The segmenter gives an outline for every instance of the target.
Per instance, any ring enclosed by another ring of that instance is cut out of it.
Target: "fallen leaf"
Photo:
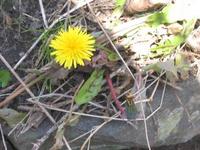
[[[65,79],[68,75],[70,71],[64,68],[61,68],[59,69],[54,72],[50,74],[50,78],[53,84],[58,84],[58,80],[60,80]]]
[[[3,119],[11,128],[15,126],[16,126],[16,124],[20,122],[25,116],[27,114],[20,112],[20,113],[12,109],[8,108],[2,108],[4,109],[0,109],[0,119]]]
[[[150,9],[156,8],[163,5],[167,4],[171,2],[171,0],[126,0],[125,9],[129,14],[133,14],[137,12],[142,12],[146,11]]]
[[[145,72],[151,70],[153,70],[158,73],[161,73],[162,70],[165,70],[166,72],[166,78],[172,83],[176,83],[174,82],[178,79],[177,70],[178,72],[177,67],[176,65],[175,67],[174,60],[170,59],[171,60],[168,60],[164,62],[158,62],[154,64],[151,64],[143,68],[143,69]]]
[[[183,29],[183,26],[178,23],[175,23],[168,25],[167,28],[169,34],[175,34],[175,35],[180,33]]]
[[[64,145],[63,140],[65,128],[64,125],[65,127],[65,122],[63,122],[58,128],[58,129],[54,138],[56,140],[54,144],[50,149],[51,150],[60,150]]]
[[[187,41],[187,45],[192,48],[192,49],[194,52],[198,52],[199,54],[200,50],[200,25],[198,28],[194,30],[190,36],[188,37]]]
[[[170,60],[163,62],[159,62],[158,65],[161,69],[167,71],[167,72],[171,72],[176,78],[177,76],[177,69],[174,63],[174,60],[170,59]]]

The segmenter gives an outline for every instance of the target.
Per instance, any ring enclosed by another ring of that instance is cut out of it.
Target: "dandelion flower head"
[[[92,61],[91,60],[92,55],[93,57],[93,53],[91,52],[95,51],[94,47],[95,41],[94,37],[90,34],[87,34],[86,30],[81,30],[81,28],[79,27],[69,27],[67,32],[62,29],[61,32],[60,30],[53,40],[51,40],[50,45],[54,50],[51,54],[52,55],[55,57],[55,61],[61,65],[65,66],[64,67],[69,69],[73,67],[76,68],[78,64],[79,65],[84,66],[84,60]]]

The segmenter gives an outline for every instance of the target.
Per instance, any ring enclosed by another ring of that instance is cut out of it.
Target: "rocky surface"
[[[182,89],[180,90],[176,90],[171,87],[167,87],[163,101],[161,109],[152,117],[147,120],[149,139],[151,146],[156,147],[164,145],[171,145],[185,142],[189,140],[195,136],[199,134],[200,128],[200,103],[199,98],[200,100],[199,90],[200,92],[199,80],[196,78],[191,78],[186,81],[182,81],[176,85]],[[96,133],[92,139],[90,144],[94,149],[103,148],[101,147],[115,149],[139,146],[140,147],[147,147],[143,121],[133,121],[134,127],[125,121],[112,121],[108,123]],[[50,126],[50,122],[46,121],[37,129],[32,129],[24,134],[19,136],[17,139],[11,136],[9,138],[12,143],[17,149],[21,150],[30,149],[35,141],[43,136]],[[69,141],[88,131],[104,122],[104,120],[95,118],[87,117],[82,117],[76,125],[71,127],[67,127],[65,135],[68,140]],[[156,93],[153,101],[151,105],[154,111],[158,107],[160,103],[163,90],[163,86],[160,86]],[[77,141],[71,144],[75,149],[79,149],[85,139],[86,138],[82,138]],[[54,138],[50,138],[44,144],[41,149],[48,149],[51,145],[48,143],[53,143]]]

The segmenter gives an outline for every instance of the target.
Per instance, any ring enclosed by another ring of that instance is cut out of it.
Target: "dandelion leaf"
[[[83,85],[80,89],[75,97],[75,100],[76,104],[80,105],[83,104],[87,103],[93,99],[100,91],[103,84],[103,78],[104,70],[95,70],[91,75],[89,78]]]

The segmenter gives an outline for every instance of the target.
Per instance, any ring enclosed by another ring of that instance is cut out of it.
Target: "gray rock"
[[[181,87],[181,90],[176,90],[173,88],[167,86],[161,109],[150,118],[147,120],[149,140],[152,147],[155,147],[165,145],[170,145],[185,142],[189,140],[193,137],[199,134],[200,130],[200,97],[199,90],[200,92],[199,80],[194,78],[190,78],[189,80],[178,83],[177,82],[177,86]],[[147,147],[146,136],[145,138],[144,121],[133,121],[134,127],[125,121],[112,121],[108,123],[95,134],[90,142],[92,149],[118,149],[131,147],[136,146],[143,147]],[[20,135],[17,139],[13,137],[9,137],[10,141],[15,145],[17,149],[21,150],[25,150],[30,149],[35,141],[43,136],[50,126],[47,120],[37,129],[32,129],[26,133],[22,135]],[[69,141],[88,131],[104,122],[104,120],[95,118],[87,117],[81,117],[78,123],[74,126],[66,128],[65,136],[67,139]],[[161,85],[156,92],[154,99],[150,104],[153,110],[159,107],[163,90],[163,85]],[[41,149],[49,149],[55,141],[54,142],[53,135],[42,145]],[[84,137],[75,142],[69,144],[75,149],[80,149],[80,147],[83,143],[86,137]],[[148,116],[148,109],[146,112]]]

